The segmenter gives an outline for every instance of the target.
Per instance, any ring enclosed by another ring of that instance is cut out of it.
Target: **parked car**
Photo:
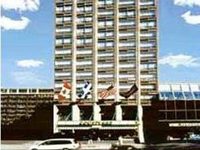
[[[30,150],[75,150],[79,149],[80,145],[80,144],[75,141],[74,139],[63,138],[61,139],[50,139],[43,141],[38,144],[36,144],[32,146],[31,146]]]
[[[111,149],[109,150],[135,150],[135,148],[131,145],[112,145]]]
[[[137,138],[138,137],[121,137],[121,136],[117,139],[119,140],[115,143],[113,143],[110,150],[132,150],[139,149],[143,149],[145,148],[144,144],[140,144],[137,142],[139,142]]]

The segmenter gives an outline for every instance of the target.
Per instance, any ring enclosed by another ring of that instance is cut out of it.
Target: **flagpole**
[[[145,141],[144,137],[143,124],[143,111],[141,103],[141,83],[140,79],[141,75],[140,64],[141,66],[140,53],[140,0],[136,0],[136,81],[138,89],[136,96],[137,106],[137,116],[139,125],[138,126],[138,135],[140,143],[144,143]]]

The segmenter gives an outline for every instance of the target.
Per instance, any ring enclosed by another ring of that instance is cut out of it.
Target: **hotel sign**
[[[111,126],[112,124],[112,122],[110,121],[81,121],[80,124],[80,126]]]
[[[200,127],[200,123],[169,123],[169,127]]]

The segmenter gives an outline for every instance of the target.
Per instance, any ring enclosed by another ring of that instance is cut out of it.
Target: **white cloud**
[[[164,57],[159,60],[159,64],[164,65],[169,65],[173,67],[174,68],[181,66],[188,67],[199,67],[200,65],[200,58],[196,58],[192,56],[188,55],[180,54],[176,55],[169,55]]]
[[[192,16],[191,11],[188,11],[181,16],[185,21],[186,23],[194,25],[200,24],[200,15],[193,15]]]
[[[37,11],[39,8],[40,4],[40,0],[1,0],[1,7],[6,10],[10,10],[25,11]]]
[[[176,5],[183,6],[190,6],[191,7],[196,6],[200,6],[200,0],[174,0],[174,4]]]
[[[25,17],[21,17],[21,20],[13,20],[7,17],[3,16],[2,16],[0,20],[0,25],[2,29],[7,30],[22,30],[26,28],[30,21],[29,19]]]
[[[28,71],[18,71],[13,73],[13,77],[15,81],[16,82],[21,86],[28,86],[30,87],[43,85],[45,82],[45,81],[41,79],[38,75],[38,74]]]
[[[15,63],[17,63],[17,66],[25,68],[38,67],[44,64],[42,61],[30,59],[26,59],[28,60],[19,60]]]

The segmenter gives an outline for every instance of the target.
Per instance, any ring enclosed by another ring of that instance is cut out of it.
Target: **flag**
[[[136,84],[134,84],[130,89],[129,91],[125,92],[120,92],[120,96],[127,98],[131,96],[133,94],[138,91],[138,88]]]
[[[87,97],[90,93],[92,88],[92,84],[91,83],[87,81],[82,88],[81,93],[77,96],[82,99],[87,99]]]
[[[116,91],[116,88],[112,85],[110,85],[107,89],[102,91],[99,96],[103,99],[105,99],[110,96],[113,95],[115,95]]]
[[[65,80],[64,79],[62,88],[59,94],[58,95],[58,100],[61,101],[65,100],[69,94],[71,90],[71,84],[69,83]]]

